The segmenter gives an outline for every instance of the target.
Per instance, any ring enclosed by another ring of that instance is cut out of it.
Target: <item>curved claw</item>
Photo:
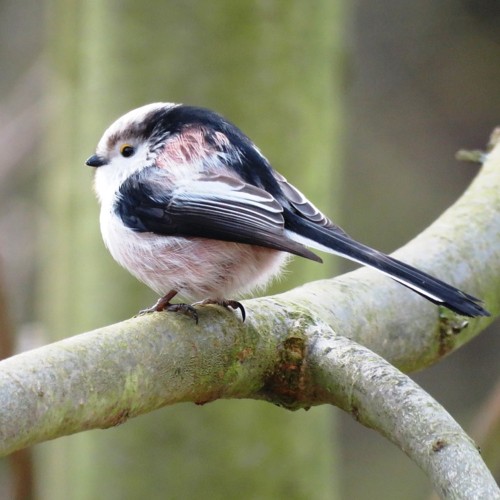
[[[233,310],[239,309],[241,313],[242,318],[242,322],[244,322],[246,318],[246,312],[244,306],[239,302],[235,300],[219,299],[207,299],[197,302],[192,305],[218,305],[223,307],[227,309],[230,308],[235,309]]]
[[[225,307],[230,307],[235,310],[238,309],[240,310],[242,318],[242,322],[245,322],[246,316],[246,312],[244,307],[239,301],[231,300],[226,300],[228,301],[223,301],[227,303],[222,305]]]

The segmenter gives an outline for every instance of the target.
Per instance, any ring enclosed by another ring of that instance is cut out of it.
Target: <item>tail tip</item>
[[[452,304],[445,302],[440,304],[458,314],[469,317],[473,318],[478,317],[489,317],[492,315],[489,311],[482,307],[482,302],[478,299],[472,297],[465,300],[458,304]]]

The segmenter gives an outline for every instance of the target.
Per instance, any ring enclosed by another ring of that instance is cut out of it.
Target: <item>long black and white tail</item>
[[[339,255],[355,262],[374,268],[414,291],[435,304],[442,305],[459,314],[471,317],[482,316],[491,316],[482,306],[480,300],[454,287],[411,266],[360,243],[352,239],[346,234],[336,230],[318,226],[305,221],[297,222],[297,227],[290,228],[288,233],[290,237],[308,246]]]

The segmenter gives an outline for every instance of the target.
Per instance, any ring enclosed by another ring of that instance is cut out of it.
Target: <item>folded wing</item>
[[[193,180],[181,180],[171,186],[165,173],[152,166],[125,180],[120,189],[120,195],[115,205],[115,211],[121,218],[126,226],[137,232],[150,232],[167,236],[201,237],[262,246],[295,254],[321,263],[321,259],[303,245],[289,238],[285,232],[282,206],[273,196],[261,189],[229,176],[219,175],[200,176]],[[150,168],[155,170],[146,172]]]

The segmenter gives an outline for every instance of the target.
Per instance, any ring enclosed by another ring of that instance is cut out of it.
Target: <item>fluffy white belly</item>
[[[104,242],[115,260],[137,278],[159,294],[164,295],[174,289],[189,302],[207,298],[216,299],[234,299],[256,288],[263,287],[274,277],[278,275],[289,257],[287,253],[257,246],[199,238],[160,236],[153,233],[135,232],[125,227],[113,212],[101,210],[101,230]]]

